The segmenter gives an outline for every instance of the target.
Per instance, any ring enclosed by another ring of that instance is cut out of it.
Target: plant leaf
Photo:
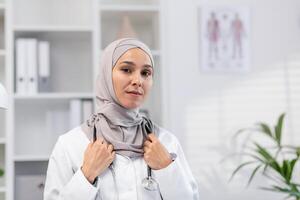
[[[229,180],[230,182],[232,180],[236,173],[244,167],[251,164],[255,163],[257,161],[248,161],[250,162],[246,162],[244,163],[239,165],[233,172]]]
[[[277,124],[275,127],[275,137],[278,145],[279,145],[280,147],[281,143],[282,129],[284,117],[285,117],[285,113],[283,113],[279,116]]]
[[[258,153],[265,159],[265,163],[266,167],[269,166],[270,166],[276,171],[280,174],[281,170],[280,165],[278,163],[271,155],[266,149],[259,145],[260,144],[255,143],[255,144],[257,148],[257,153]]]
[[[286,193],[290,195],[291,196],[295,197],[300,198],[300,192],[298,191],[294,191],[288,188],[283,188],[278,186],[274,186],[273,184],[272,188],[262,187],[260,187],[260,189],[269,191],[278,192]]]
[[[261,132],[265,134],[273,139],[274,139],[272,132],[270,128],[267,124],[263,123],[258,123],[257,125],[260,127],[261,131]]]
[[[258,165],[252,172],[252,173],[248,181],[247,186],[249,186],[253,179],[255,175],[259,169],[262,165]]]

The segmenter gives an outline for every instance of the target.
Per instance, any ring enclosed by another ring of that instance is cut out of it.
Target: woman
[[[140,41],[130,38],[125,38],[113,42],[104,50],[96,83],[96,99],[97,111],[87,122],[63,135],[58,140],[50,157],[44,194],[44,200],[91,200],[100,199],[107,200],[111,199],[138,200],[156,200],[162,199],[169,200],[180,199],[193,200],[198,199],[197,186],[178,141],[172,134],[152,123],[150,119],[140,113],[139,109],[149,93],[152,86],[154,70],[154,64],[152,55],[148,47]]]

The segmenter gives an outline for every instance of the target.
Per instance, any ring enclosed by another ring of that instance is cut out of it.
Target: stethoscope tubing
[[[113,165],[113,163],[111,163],[109,167],[110,171],[111,170],[113,177],[115,185],[117,192],[117,200],[119,200],[119,193],[116,183],[116,179],[114,170]],[[147,178],[148,180],[152,180],[153,179],[152,176],[152,170],[150,166],[148,164],[147,167],[147,176],[148,174]],[[94,143],[97,139],[97,134],[96,125],[94,125],[93,130],[93,141]],[[151,132],[150,127],[146,126],[147,135],[148,133],[149,135],[152,131]],[[163,200],[163,198],[159,188],[159,187],[158,185],[158,189],[161,199],[162,200]]]

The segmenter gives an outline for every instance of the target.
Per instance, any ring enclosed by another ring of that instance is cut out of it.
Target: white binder
[[[50,58],[49,60],[50,54],[50,47],[49,42],[45,41],[40,41],[38,45],[38,64],[39,68],[38,73],[38,91],[41,92],[49,92],[50,90]]]
[[[26,39],[20,38],[16,40],[16,93],[19,94],[26,94],[27,90],[27,50]]]
[[[38,78],[37,67],[37,39],[30,38],[28,39],[27,40],[27,47],[28,51],[27,52],[27,59],[28,73],[28,77],[27,81],[28,85],[28,94],[36,94],[38,91],[37,76]]]

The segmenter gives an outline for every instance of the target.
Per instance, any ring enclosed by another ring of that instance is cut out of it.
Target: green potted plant
[[[248,181],[248,185],[251,183],[256,174],[260,174],[264,177],[270,180],[270,185],[260,187],[260,189],[268,190],[275,192],[279,192],[287,195],[287,199],[300,200],[300,180],[294,180],[293,177],[297,173],[295,167],[299,160],[300,154],[300,147],[298,146],[287,145],[282,143],[282,131],[285,115],[283,112],[279,117],[276,125],[272,128],[268,124],[260,122],[249,128],[239,130],[236,135],[237,137],[241,133],[259,134],[265,136],[271,145],[264,145],[260,144],[257,140],[247,141],[250,142],[250,146],[244,148],[240,155],[246,160],[238,166],[233,172],[231,176],[231,179],[243,168],[247,166],[252,166],[251,173]]]

